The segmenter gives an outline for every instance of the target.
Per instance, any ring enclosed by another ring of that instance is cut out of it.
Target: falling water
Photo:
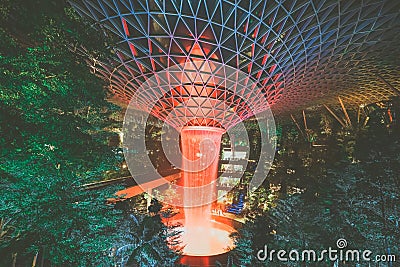
[[[211,218],[211,207],[212,201],[216,199],[216,183],[218,168],[218,163],[221,140],[224,130],[216,127],[189,126],[183,128],[181,132],[181,146],[183,157],[183,185],[185,186],[184,193],[184,215],[185,217],[183,243],[187,245],[184,250],[187,254],[196,255],[211,255],[216,254],[216,250],[220,250],[228,245],[229,238],[229,234],[219,229],[214,228]],[[227,236],[227,239],[221,238],[221,234]]]

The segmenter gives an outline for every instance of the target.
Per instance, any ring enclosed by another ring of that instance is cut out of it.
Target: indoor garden
[[[0,0],[0,266],[11,267],[99,266],[103,267],[192,266],[395,267],[400,263],[400,42],[400,2],[388,0],[360,1],[312,1],[150,0]]]

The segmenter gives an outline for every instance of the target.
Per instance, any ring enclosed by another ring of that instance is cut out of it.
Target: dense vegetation
[[[166,266],[177,257],[167,246],[166,239],[171,234],[161,222],[158,215],[134,214],[128,209],[116,209],[105,201],[116,191],[116,187],[94,190],[85,190],[84,184],[101,180],[110,173],[118,172],[123,159],[118,148],[109,146],[108,140],[113,133],[109,129],[120,123],[113,120],[113,114],[120,109],[105,101],[104,83],[91,73],[86,61],[87,57],[107,56],[105,40],[83,22],[64,1],[5,1],[0,2],[0,71],[1,75],[0,88],[0,266],[109,266],[129,258],[133,265],[147,266],[157,264]],[[121,247],[129,245],[123,257],[116,253]],[[85,56],[80,56],[75,50],[85,46]],[[135,239],[137,227],[146,235]],[[158,247],[157,251],[146,252],[150,247]],[[135,223],[133,230],[126,225]]]
[[[394,123],[387,125],[380,123],[342,127],[325,114],[314,116],[313,140],[302,135],[300,130],[293,125],[287,124],[283,130],[273,168],[264,186],[255,192],[250,198],[253,212],[258,210],[256,218],[250,218],[238,234],[234,235],[237,246],[231,253],[234,266],[331,266],[335,263],[328,260],[320,262],[280,262],[275,258],[275,262],[257,260],[257,252],[267,245],[269,249],[300,250],[313,249],[319,252],[330,247],[337,248],[336,241],[342,237],[348,241],[347,249],[370,250],[376,255],[399,255],[400,225],[400,216],[399,211],[400,201],[399,192],[400,188],[399,169],[400,154],[399,125]],[[359,262],[357,266],[396,266],[392,263],[386,262],[377,263]],[[356,266],[356,262],[338,262],[336,266]],[[271,189],[271,185],[279,185],[278,189]]]
[[[88,38],[88,31],[76,27],[78,22],[69,9],[64,10],[65,6],[48,1],[3,1],[1,5],[0,70],[1,74],[0,95],[0,147],[1,200],[0,211],[1,225],[0,248],[0,265],[5,266],[15,265],[26,266],[36,261],[42,265],[48,263],[67,266],[87,266],[98,264],[104,260],[102,253],[110,248],[116,235],[115,225],[121,214],[111,206],[105,204],[106,197],[111,195],[113,189],[94,191],[83,190],[82,186],[86,183],[102,179],[106,171],[115,169],[120,159],[107,145],[107,132],[103,130],[111,123],[107,116],[116,108],[105,102],[101,82],[93,77],[83,59],[72,53],[70,44],[78,45],[83,43],[91,50],[93,38]],[[93,55],[105,52],[92,50]]]
[[[146,210],[138,211],[138,206],[146,206],[133,201],[119,210],[105,202],[118,188],[112,187],[84,190],[85,183],[101,180],[111,173],[121,173],[122,156],[118,148],[109,146],[110,127],[121,127],[111,118],[118,108],[105,101],[104,84],[91,73],[85,61],[89,57],[107,57],[109,52],[105,47],[113,40],[106,40],[82,21],[64,1],[38,0],[2,0],[0,4],[0,214],[0,266],[73,266],[111,266],[125,263],[129,266],[173,266],[179,255],[169,249],[166,240],[174,240],[175,232],[161,223],[159,212],[161,208],[154,200],[148,215]],[[280,126],[279,145],[273,168],[261,188],[247,197],[247,223],[234,236],[237,247],[230,253],[229,266],[282,266],[282,262],[260,262],[256,253],[266,245],[273,249],[313,249],[320,250],[335,246],[338,238],[346,238],[349,248],[368,249],[377,254],[392,254],[400,256],[400,197],[400,165],[399,124],[383,125],[379,123],[372,123],[343,127],[325,114],[315,116],[309,129],[299,129],[287,119]],[[301,266],[332,266],[331,262],[305,263]],[[85,57],[72,52],[85,46]],[[339,266],[354,266],[354,263],[341,262]],[[286,266],[299,266],[298,262],[288,262]]]

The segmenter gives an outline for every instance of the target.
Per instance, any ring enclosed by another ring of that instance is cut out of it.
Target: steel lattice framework
[[[118,41],[113,48],[116,56],[107,63],[96,62],[93,66],[98,74],[109,80],[111,92],[120,103],[128,103],[143,81],[162,70],[190,62],[216,62],[244,72],[263,91],[258,94],[267,100],[274,110],[279,112],[319,104],[336,102],[339,95],[346,102],[358,105],[387,99],[396,94],[383,80],[389,81],[393,87],[399,87],[400,73],[399,61],[400,1],[392,0],[295,0],[289,1],[277,0],[119,0],[82,0],[71,3],[82,16],[90,18],[93,24],[103,30],[108,35],[116,36]],[[209,99],[218,98],[229,102],[227,108],[240,106],[245,109],[246,96],[236,91],[231,95],[226,95],[223,88],[202,94],[199,89],[193,94]],[[194,93],[182,86],[179,90],[171,90],[164,104],[159,104],[156,116],[165,119],[176,101],[181,102]],[[195,122],[202,125],[217,126],[214,120]],[[244,112],[243,119],[252,114]],[[202,106],[201,101],[194,105]]]

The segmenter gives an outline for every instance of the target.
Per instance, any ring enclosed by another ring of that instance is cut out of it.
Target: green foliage
[[[336,248],[336,241],[340,238],[345,238],[348,242],[348,249],[371,250],[375,254],[399,254],[398,245],[400,238],[400,219],[398,212],[400,201],[398,194],[400,187],[398,176],[400,169],[398,163],[400,159],[399,125],[393,124],[389,128],[376,125],[351,131],[333,126],[323,118],[319,140],[324,146],[311,147],[303,145],[303,141],[293,139],[290,131],[282,136],[281,144],[282,153],[277,155],[274,168],[268,178],[270,183],[281,187],[279,197],[270,204],[268,210],[258,210],[258,216],[245,224],[234,237],[236,247],[231,253],[237,266],[332,266],[333,262],[261,262],[256,259],[257,252],[266,244],[270,250],[312,249],[321,251],[330,247]],[[256,207],[265,203],[266,199],[256,195],[269,190],[259,190],[251,198],[251,204]],[[339,263],[339,266],[354,266],[354,263]],[[350,142],[343,142],[343,134]],[[359,266],[368,266],[366,262]],[[297,188],[302,190],[293,191]],[[350,151],[352,156],[348,157]]]
[[[180,234],[175,225],[167,226],[163,224],[159,215],[150,216],[145,214],[137,213],[131,213],[118,224],[119,231],[124,234],[120,239],[116,240],[114,248],[110,256],[111,261],[113,265],[122,266],[158,266],[162,267],[175,266],[176,262],[179,258],[180,254],[180,244],[177,240]]]
[[[84,45],[85,49],[89,56],[94,57],[107,56],[109,53],[107,44],[113,44],[113,39],[105,39],[103,35],[99,34],[83,19],[76,13],[66,0],[33,0],[29,1],[21,0],[4,0],[0,2],[0,21],[3,29],[16,45],[14,51],[5,45],[0,47],[0,54],[20,54],[20,48],[36,47],[44,44],[55,47],[59,50],[71,49]],[[5,50],[10,53],[4,53]]]
[[[16,168],[8,171],[7,175],[13,175],[13,182],[2,182],[1,187],[2,193],[0,214],[4,218],[9,218],[14,229],[10,234],[9,239],[0,244],[4,252],[19,252],[23,254],[43,250],[47,252],[46,256],[53,264],[75,266],[86,266],[94,264],[102,258],[102,253],[111,245],[109,238],[115,230],[115,223],[119,213],[110,206],[105,205],[105,199],[112,192],[97,192],[89,191],[79,188],[79,180],[69,171],[60,171],[58,174],[39,164],[35,171],[29,172],[19,166],[20,161],[11,166],[7,166]],[[54,174],[44,175],[44,169]]]
[[[101,189],[94,191],[88,191],[82,186],[86,183],[102,179],[107,171],[116,170],[122,158],[107,145],[107,137],[111,134],[105,130],[114,122],[107,117],[117,109],[104,100],[103,83],[92,75],[84,59],[71,52],[71,45],[82,44],[86,46],[91,57],[105,52],[92,49],[99,38],[88,35],[90,32],[62,1],[20,1],[2,1],[0,6],[2,25],[0,29],[0,177],[0,215],[2,230],[0,240],[0,265],[11,265],[11,257],[17,253],[17,262],[23,266],[32,261],[32,257],[37,253],[52,264],[62,266],[93,266],[103,261],[105,253],[118,235],[115,225],[120,216],[118,211],[106,203],[106,199],[114,193],[116,188]]]

